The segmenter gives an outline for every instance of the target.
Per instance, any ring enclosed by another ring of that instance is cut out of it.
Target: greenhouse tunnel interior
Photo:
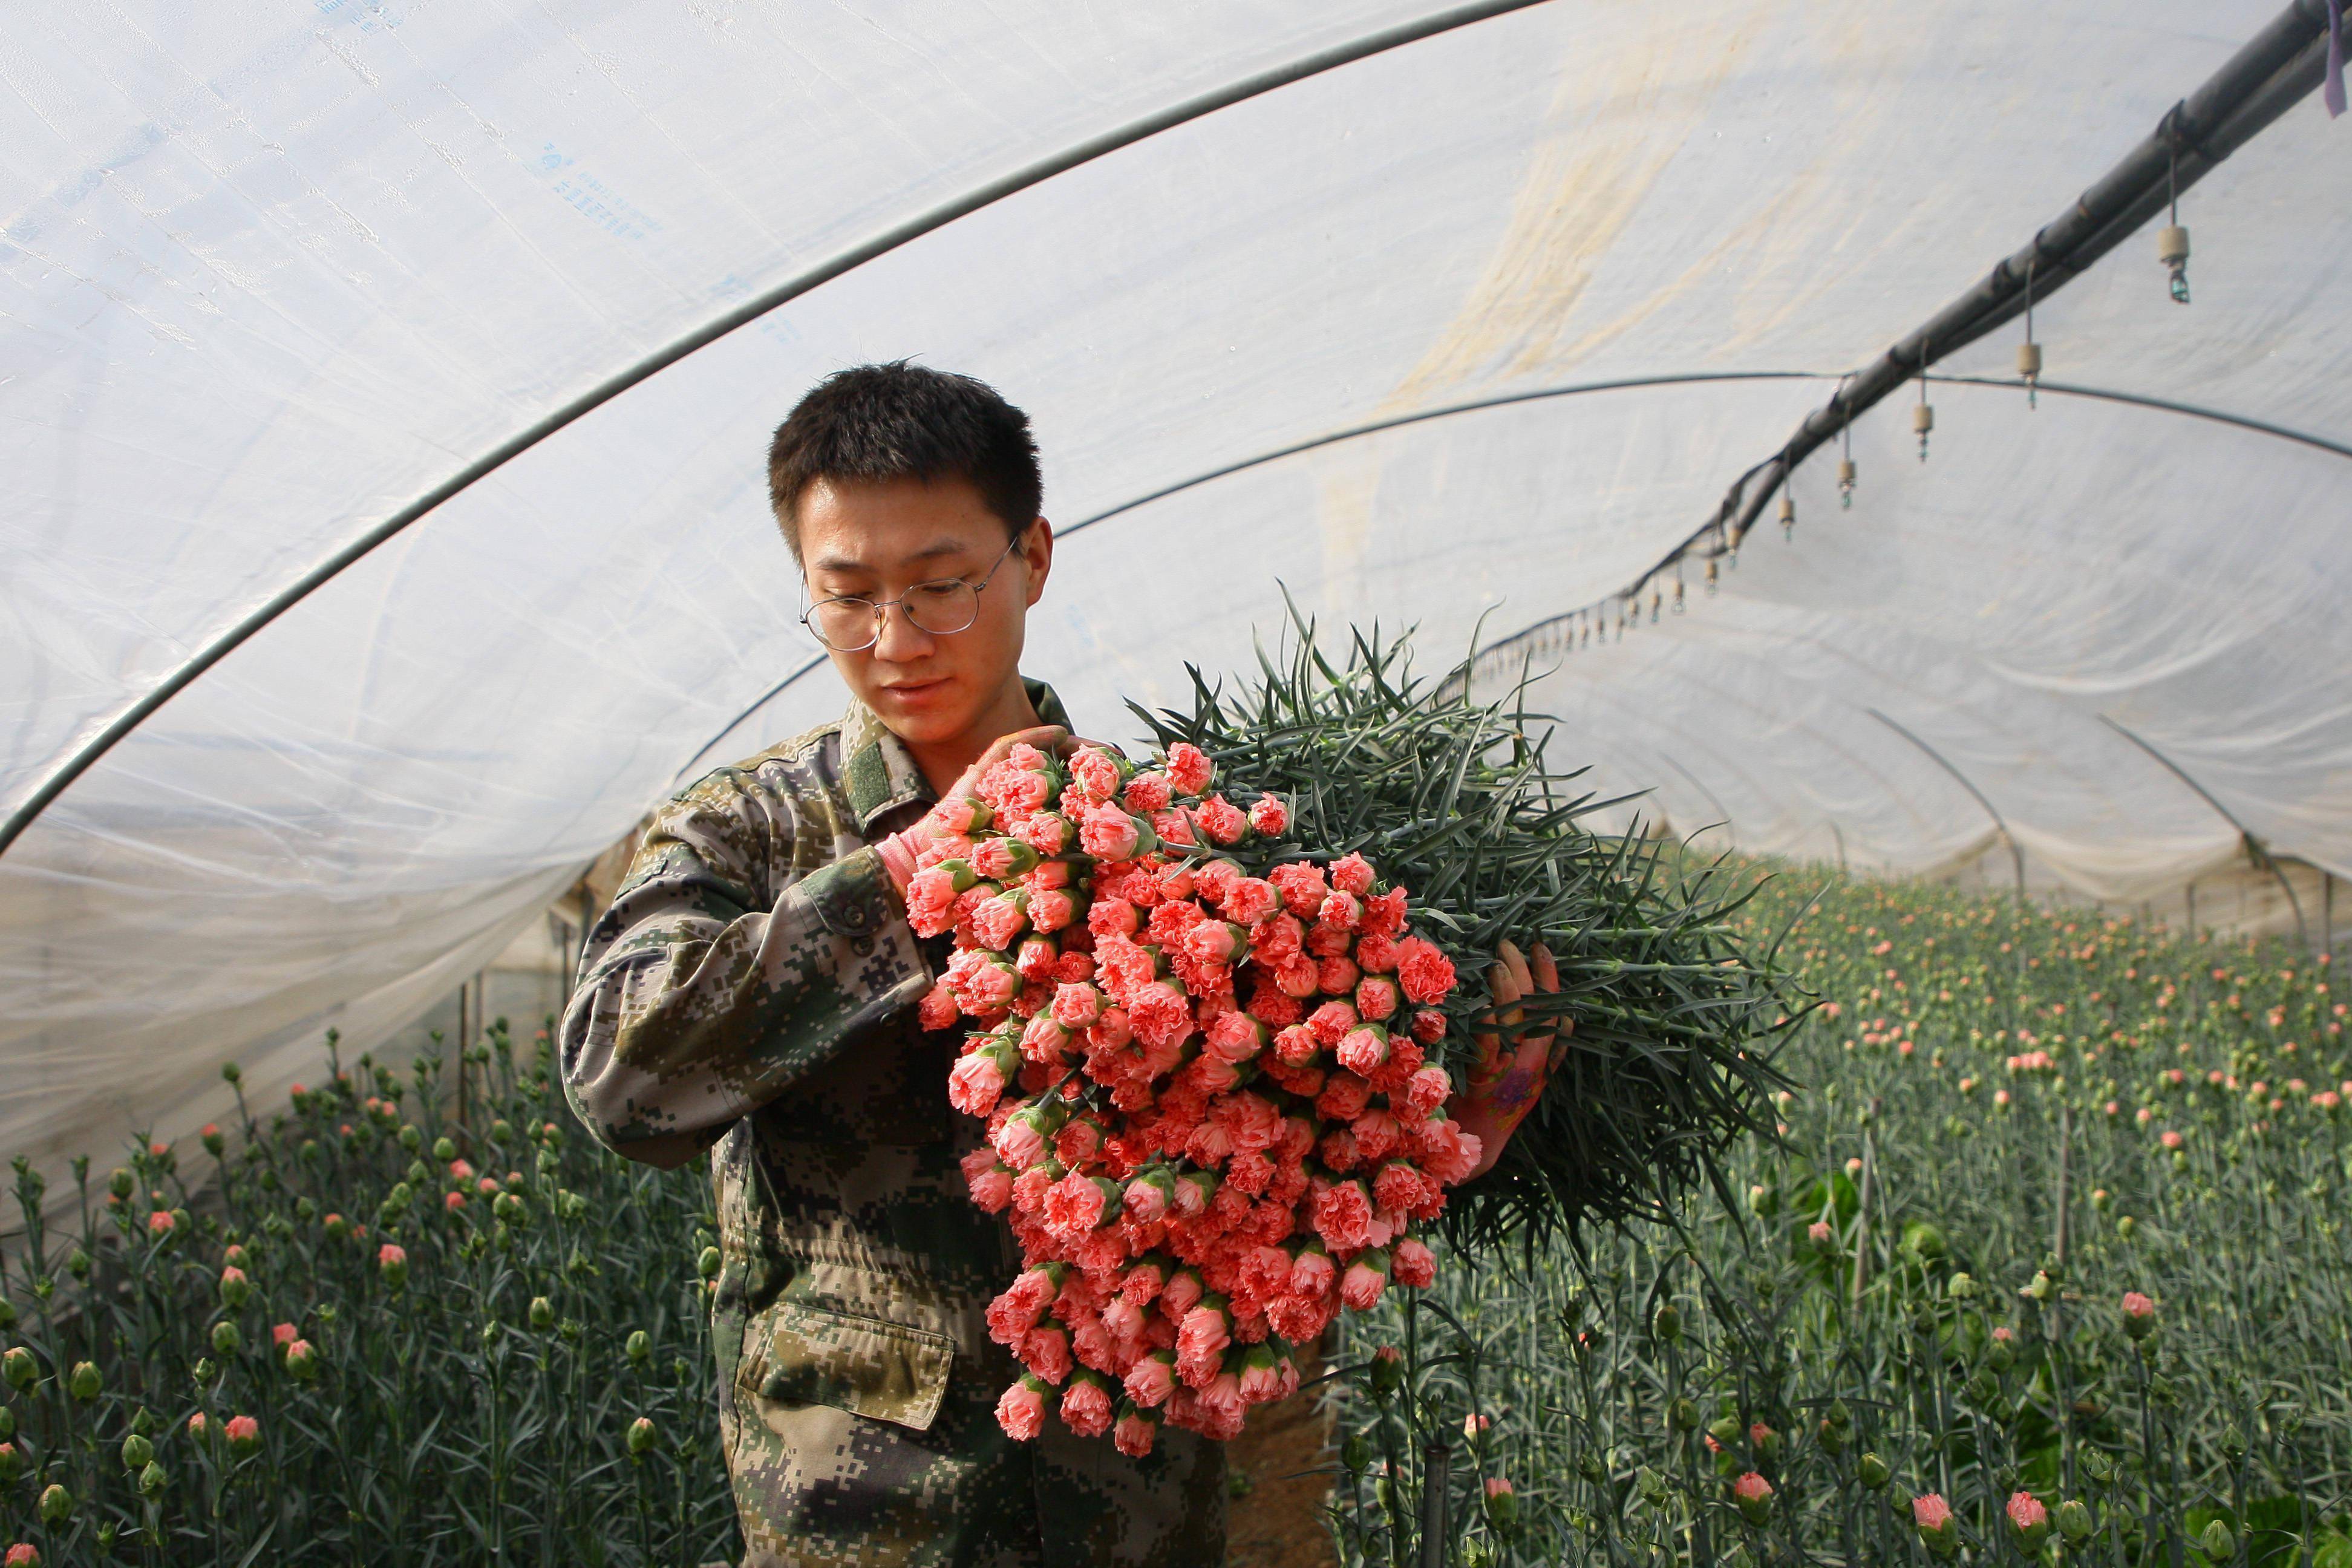
[[[1826,448],[1794,472],[1788,537],[1769,515],[1712,583],[1668,570],[1621,637],[1612,606],[1851,373],[2013,252],[2278,12],[2272,3],[1948,6],[1740,0],[1704,10],[1552,1],[1445,26],[1143,134],[887,247],[651,374],[499,465],[304,594],[106,747],[0,852],[0,1141],[50,1173],[139,1129],[174,1140],[229,1113],[228,1061],[259,1100],[316,1069],[321,1031],[396,1057],[467,1005],[531,1024],[561,1002],[583,919],[647,808],[676,785],[839,712],[765,498],[765,438],[803,390],[840,366],[898,356],[983,377],[1034,418],[1060,551],[1025,659],[1092,735],[1134,737],[1127,703],[1185,703],[1188,669],[1244,680],[1293,605],[1325,628],[1408,629],[1432,683],[1474,649],[1543,626],[1474,668],[1474,691],[1504,691],[1524,665],[1557,762],[1627,803],[1602,815],[1722,848],[2008,887],[2013,843],[2034,891],[2180,917],[2195,883],[2210,921],[2318,930],[2352,858],[2351,567],[2342,545],[2352,427],[2341,258],[2352,246],[2352,146],[2314,95],[2182,193],[2193,300],[2177,304],[2146,233],[2035,307],[2045,376],[2030,396],[2004,326],[1853,423],[1850,507]],[[832,10],[685,12],[631,3],[533,15],[327,0],[116,26],[69,9],[28,16],[0,72],[5,227],[3,805],[12,813],[184,662],[387,518],[567,403],[768,290],[1024,168],[1256,74],[1442,14],[1410,3],[1067,8],[1017,0],[885,26]],[[1907,405],[1936,408],[1925,450]]]

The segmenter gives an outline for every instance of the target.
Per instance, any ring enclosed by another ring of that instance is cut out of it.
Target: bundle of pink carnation
[[[968,1030],[949,1086],[956,1108],[987,1121],[988,1141],[964,1164],[974,1202],[1012,1223],[1027,1267],[988,1309],[990,1331],[1028,1370],[1000,1399],[997,1418],[1016,1439],[1035,1436],[1051,1407],[1069,1429],[1147,1454],[1162,1420],[1223,1440],[1240,1433],[1248,1406],[1285,1397],[1299,1385],[1291,1347],[1314,1340],[1339,1310],[1370,1310],[1389,1285],[1424,1287],[1434,1278],[1432,1251],[1415,1237],[1478,1162],[1479,1142],[1444,1114],[1452,1082],[1423,1052],[1443,1037],[1454,967],[1433,944],[1409,932],[1406,889],[1385,886],[1362,857],[1278,859],[1287,813],[1270,795],[1244,809],[1213,792],[1211,759],[1181,742],[1148,771],[1092,747],[1061,762],[1025,746],[984,775],[975,794],[935,807],[946,835],[925,852],[907,898],[919,933],[954,932],[955,953],[921,1009],[926,1026]],[[1228,850],[1267,868],[1255,877]]]

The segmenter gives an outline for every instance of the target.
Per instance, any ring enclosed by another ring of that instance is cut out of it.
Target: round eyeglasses
[[[891,605],[898,605],[911,626],[929,636],[953,635],[971,626],[979,613],[979,596],[1025,534],[1025,529],[1014,537],[978,584],[961,577],[948,577],[915,584],[898,598],[879,601],[859,596],[837,596],[820,601],[803,613],[801,623],[824,645],[834,651],[855,652],[872,647],[878,639],[886,613]]]

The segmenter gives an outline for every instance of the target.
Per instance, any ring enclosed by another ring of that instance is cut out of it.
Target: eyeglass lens
[[[928,635],[949,635],[967,629],[978,616],[978,594],[974,585],[961,579],[943,579],[913,585],[898,603],[910,624]],[[812,630],[824,643],[838,651],[856,651],[872,645],[877,636],[878,619],[875,602],[861,598],[835,598],[814,606],[808,618]]]

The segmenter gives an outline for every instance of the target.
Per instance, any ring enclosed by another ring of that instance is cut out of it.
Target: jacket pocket
[[[753,1323],[738,1385],[763,1401],[786,1405],[820,1405],[921,1431],[934,1421],[949,1384],[956,1344],[947,1334],[784,1300]]]

